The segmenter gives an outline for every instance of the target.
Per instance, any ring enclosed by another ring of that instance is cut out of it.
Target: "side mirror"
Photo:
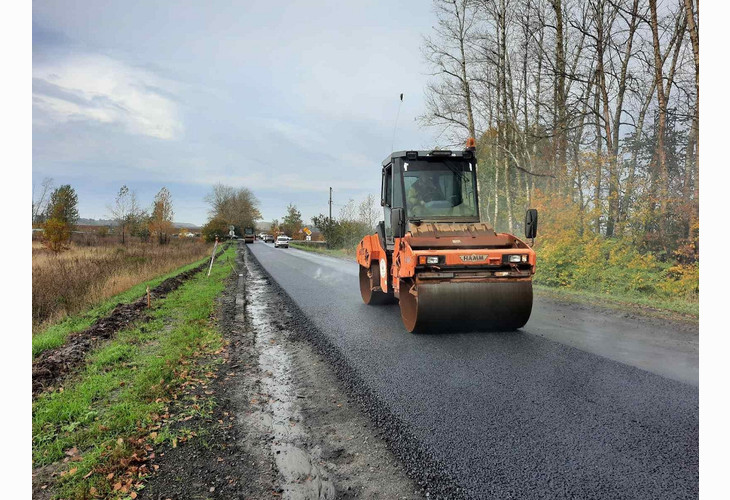
[[[391,225],[394,238],[402,238],[405,233],[405,227],[404,212],[403,208],[391,208]]]
[[[536,209],[528,209],[526,213],[525,224],[525,237],[529,239],[533,239],[537,236],[538,222],[538,213]]]

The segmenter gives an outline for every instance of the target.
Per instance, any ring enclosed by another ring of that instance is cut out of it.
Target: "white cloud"
[[[33,67],[34,86],[33,93],[34,121],[38,126],[78,121],[88,121],[119,125],[129,133],[169,140],[179,137],[183,130],[178,104],[168,95],[174,95],[175,84],[159,77],[146,70],[130,66],[120,61],[105,56],[88,55],[69,57],[43,63]]]

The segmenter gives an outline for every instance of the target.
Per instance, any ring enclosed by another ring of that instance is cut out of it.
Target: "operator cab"
[[[402,151],[393,153],[383,161],[381,203],[384,208],[384,222],[379,230],[388,246],[392,245],[395,238],[401,237],[408,231],[411,224],[419,225],[423,222],[442,222],[479,223],[478,197],[476,177],[476,159],[472,150],[462,151]]]

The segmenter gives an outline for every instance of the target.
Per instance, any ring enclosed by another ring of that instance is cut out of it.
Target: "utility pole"
[[[330,187],[329,190],[329,216],[330,222],[332,219],[332,187]]]

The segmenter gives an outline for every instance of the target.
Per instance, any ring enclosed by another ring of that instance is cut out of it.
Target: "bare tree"
[[[536,188],[576,205],[582,221],[592,219],[595,233],[609,238],[615,236],[643,238],[655,248],[667,248],[695,226],[697,202],[699,60],[697,0],[671,0],[658,7],[656,0],[587,0],[579,3],[566,0],[433,0],[438,22],[433,36],[424,40],[424,53],[435,72],[426,92],[427,110],[421,123],[438,127],[448,145],[459,143],[473,130],[479,140],[478,157],[482,215],[513,230],[517,207],[529,206]],[[686,32],[691,45],[682,42]]]
[[[671,91],[682,39],[686,26],[686,19],[681,13],[675,16],[676,20],[674,35],[668,49],[674,52],[665,84],[665,77],[663,65],[662,48],[659,36],[659,25],[656,0],[649,0],[651,16],[650,24],[652,34],[654,61],[655,85],[657,96],[658,116],[656,148],[653,161],[659,180],[659,217],[660,236],[665,236],[667,232],[669,206],[669,173],[667,165],[667,156],[665,142],[669,95]]]
[[[211,219],[218,218],[226,222],[227,225],[232,225],[241,231],[247,227],[255,227],[256,221],[261,219],[261,215],[259,209],[259,201],[251,191],[247,188],[237,188],[221,184],[215,184],[205,199],[210,205],[209,215]]]
[[[130,227],[136,223],[141,215],[142,211],[137,201],[136,194],[125,185],[123,185],[117,194],[114,205],[107,207],[120,230],[122,244],[125,244],[125,233],[127,233]]]
[[[700,93],[699,84],[699,0],[684,0],[685,14],[693,53],[695,92],[694,113],[690,138],[687,147],[687,155],[689,163],[693,163],[694,169],[693,211],[692,215],[693,221],[698,221],[699,217],[699,100]],[[685,199],[689,199],[689,182],[686,182]],[[686,175],[690,174],[690,169],[688,164]],[[692,223],[689,223],[688,231],[692,230]]]
[[[35,224],[42,222],[43,215],[47,209],[51,194],[54,188],[54,183],[53,179],[49,177],[45,177],[41,183],[37,196],[35,190],[35,185],[33,185],[32,219],[32,223]]]
[[[376,203],[376,197],[370,194],[358,205],[359,221],[366,225],[368,229],[373,229],[376,225],[381,216],[381,211],[379,203]]]
[[[426,113],[419,118],[424,125],[438,126],[450,131],[455,142],[462,143],[466,133],[470,137],[477,137],[473,104],[471,67],[473,60],[470,48],[474,39],[475,16],[476,10],[475,3],[470,0],[436,0],[434,5],[437,19],[436,36],[424,38],[424,55],[434,70],[433,76],[439,78],[428,84],[426,91]]]

